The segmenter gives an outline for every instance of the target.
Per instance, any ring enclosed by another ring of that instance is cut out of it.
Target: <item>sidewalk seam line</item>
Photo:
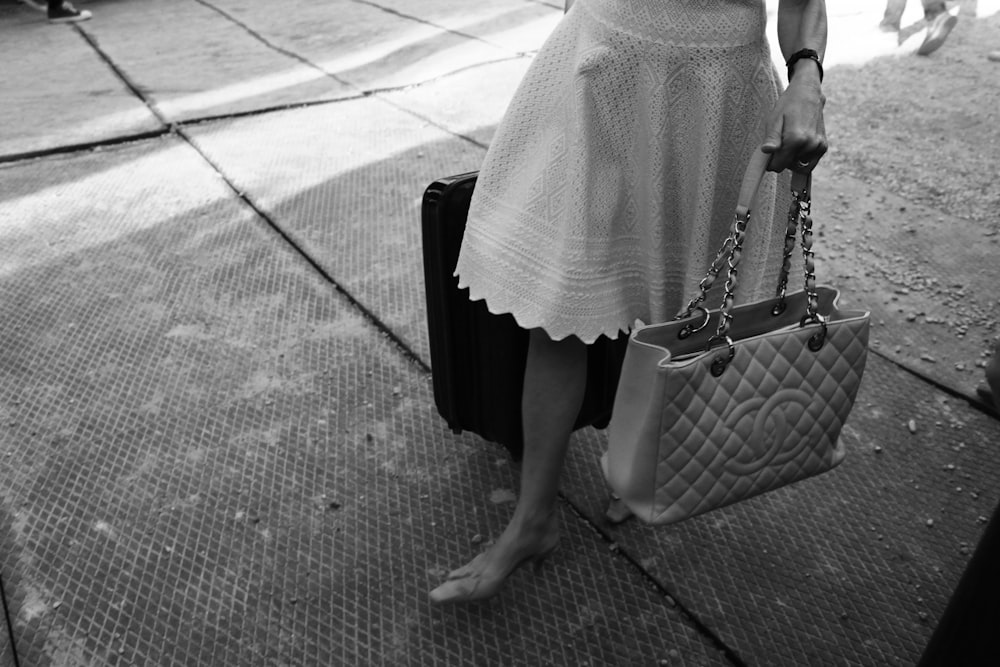
[[[171,133],[171,129],[167,127],[161,127],[154,130],[125,135],[76,144],[67,144],[20,153],[0,155],[0,164],[20,162],[61,155],[67,155],[91,151],[102,148],[134,143],[160,138]]]
[[[0,155],[0,164],[11,163],[58,155],[69,154],[161,137],[172,132],[174,128],[264,115],[286,111],[361,100],[371,97],[377,97],[397,109],[430,124],[452,136],[466,141],[486,150],[487,145],[466,135],[454,131],[429,118],[416,113],[389,100],[384,95],[410,90],[433,84],[457,74],[490,65],[519,60],[525,58],[526,54],[513,56],[477,63],[446,72],[426,80],[402,85],[367,89],[348,96],[321,100],[309,100],[215,115],[198,116],[182,120],[170,121],[151,108],[154,117],[162,124],[159,129],[75,144],[69,144],[19,153]],[[149,108],[149,104],[129,81],[125,80],[106,57],[105,62],[137,98]],[[100,53],[99,47],[88,39],[90,46]]]
[[[326,270],[290,235],[248,195],[237,187],[220,167],[202,151],[200,147],[187,135],[183,128],[177,128],[177,134],[213,169],[236,196],[286,242],[288,246],[325,280],[329,283],[381,333],[391,340],[410,361],[423,371],[430,373],[430,366],[384,322]]]
[[[666,599],[668,603],[672,602],[684,619],[691,624],[694,630],[707,639],[717,649],[736,667],[747,667],[746,663],[738,656],[735,649],[731,648],[722,638],[685,605],[681,601],[679,597],[657,579],[654,575],[644,568],[638,560],[629,553],[597,522],[591,520],[567,495],[560,491],[559,495],[579,519],[588,526],[611,547],[612,551],[626,560],[632,567],[638,571],[640,578],[644,579],[654,586]]]
[[[990,408],[974,398],[957,389],[935,379],[917,368],[908,365],[880,351],[869,346],[870,353],[886,361],[905,372],[953,398],[967,402],[969,407],[980,413],[995,419],[1000,419],[999,415]]]
[[[0,573],[0,602],[2,602],[3,609],[7,631],[10,641],[10,645],[13,657],[14,667],[20,667],[19,655],[16,646],[14,629],[10,614],[4,583],[2,577],[2,573]]]
[[[503,45],[492,42],[484,38],[447,27],[436,23],[430,20],[411,15],[389,7],[386,7],[370,0],[351,0],[351,2],[368,6],[403,19],[436,28],[447,33],[483,43],[493,47],[508,50]],[[524,52],[514,52],[522,56]]]
[[[121,70],[103,50],[95,37],[91,35],[78,24],[72,24],[76,31],[90,46],[134,96],[143,103],[168,132],[172,129],[173,124],[169,122],[156,105],[143,95],[136,84]]]

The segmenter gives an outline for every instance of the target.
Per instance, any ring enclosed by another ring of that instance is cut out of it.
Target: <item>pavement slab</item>
[[[390,88],[421,83],[473,64],[506,59],[516,54],[498,46],[381,8],[376,4],[346,0],[318,3],[305,0],[289,0],[278,5],[270,3],[248,3],[232,0],[200,0],[225,12],[280,49],[294,53],[336,78],[362,90]]]
[[[418,356],[429,362],[421,247],[420,204],[423,191],[436,178],[477,169],[484,153],[483,148],[452,135],[377,97],[190,127],[188,131],[200,149],[297,244],[338,283],[400,337]]]
[[[672,526],[649,527],[632,520],[618,527],[604,526],[610,539],[654,576],[685,607],[705,623],[748,664],[782,664],[915,665],[989,517],[1000,500],[1000,458],[996,454],[1000,424],[962,401],[931,389],[918,378],[879,356],[870,355],[861,391],[841,438],[849,453],[844,463],[829,473]],[[583,514],[599,524],[607,502],[592,491],[604,483],[598,460],[605,448],[601,438],[578,437],[571,451],[566,495]]]
[[[722,656],[646,577],[567,507],[561,509],[563,544],[545,576],[515,575],[499,600],[485,605],[434,609],[425,594],[451,568],[473,556],[509,519],[517,472],[500,448],[449,433],[433,409],[429,377],[343,298],[234,194],[197,152],[177,138],[81,154],[8,165],[1,170],[15,197],[6,202],[19,222],[0,231],[7,253],[0,274],[0,363],[6,371],[0,391],[0,563],[11,604],[22,665],[237,664],[505,665],[530,655],[537,664],[726,664]],[[76,189],[100,194],[81,207]],[[512,600],[524,613],[508,614]]]
[[[504,61],[471,66],[466,69],[440,78],[425,85],[408,87],[401,90],[382,93],[380,97],[410,112],[430,120],[436,125],[457,136],[466,137],[484,146],[488,146],[513,94],[531,62],[530,57],[517,57]]]
[[[536,51],[551,32],[563,14],[563,3],[532,0],[485,0],[481,2],[471,3],[460,0],[431,0],[424,2],[417,8],[408,0],[352,0],[357,2],[430,24],[498,46],[513,53],[526,53]]]
[[[172,122],[348,97],[359,94],[358,90],[319,69],[268,45],[207,3],[196,0],[182,0],[166,3],[149,0],[131,0],[120,3],[104,3],[94,8],[100,19],[78,25],[116,65],[161,116]],[[177,30],[176,26],[194,22],[199,30]],[[276,5],[271,11],[281,11]]]
[[[63,147],[106,141],[120,137],[163,130],[163,126],[151,111],[133,95],[107,64],[91,47],[78,31],[71,27],[50,25],[43,14],[23,4],[0,4],[0,21],[2,25],[3,61],[0,73],[0,119],[0,161]]]

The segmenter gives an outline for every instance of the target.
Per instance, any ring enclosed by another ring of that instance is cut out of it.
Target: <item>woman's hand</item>
[[[762,150],[772,155],[768,166],[768,170],[779,172],[785,169],[806,173],[811,172],[828,149],[823,114],[825,99],[820,87],[818,71],[810,60],[797,62],[796,73],[786,90],[782,93],[767,120],[767,130]]]
[[[778,41],[785,60],[792,62],[788,88],[782,93],[768,118],[763,151],[772,155],[767,169],[778,172],[788,169],[803,173],[811,172],[828,148],[822,112],[825,102],[821,87],[822,71],[820,66],[827,42],[827,25],[825,0],[779,0],[777,21]]]

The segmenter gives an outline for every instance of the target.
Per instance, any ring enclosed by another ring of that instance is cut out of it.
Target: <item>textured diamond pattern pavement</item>
[[[444,610],[430,608],[425,592],[504,524],[516,475],[500,449],[448,433],[433,411],[429,378],[363,318],[226,188],[194,150],[175,140],[164,140],[154,160],[144,145],[7,167],[3,177],[24,193],[14,209],[30,228],[5,232],[6,257],[1,280],[4,381],[0,389],[0,443],[4,545],[0,561],[16,622],[22,664],[298,664],[518,664],[526,654],[539,664],[724,664],[718,654],[639,572],[567,509],[562,548],[543,577],[520,572],[495,604]],[[94,204],[42,215],[55,183],[65,183],[68,197],[85,184]],[[175,200],[186,203],[181,215],[167,214]],[[162,175],[154,184],[145,168]]]
[[[477,169],[484,153],[482,148],[456,138],[376,97],[342,105],[314,107],[221,123],[205,123],[189,130],[196,143],[240,189],[248,193],[331,277],[374,312],[422,358],[429,361],[423,284],[419,209],[424,188],[441,176]]]

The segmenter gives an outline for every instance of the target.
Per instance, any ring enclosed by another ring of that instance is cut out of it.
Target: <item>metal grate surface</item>
[[[14,608],[19,653],[26,665],[319,665],[647,664],[712,665],[725,663],[650,584],[569,511],[561,511],[565,532],[562,547],[545,575],[517,574],[499,600],[480,606],[442,610],[429,607],[425,594],[446,571],[477,552],[475,534],[488,538],[507,520],[515,474],[499,449],[445,432],[431,405],[429,379],[359,316],[270,230],[243,208],[193,150],[167,140],[67,158],[4,167],[2,177],[16,195],[6,203],[14,221],[0,231],[7,252],[0,267],[0,368],[0,510],[0,564]]]
[[[714,630],[747,664],[772,665],[835,664],[864,665],[913,665],[919,657],[1000,495],[999,423],[942,394],[878,357],[870,357],[860,397],[842,436],[849,452],[844,464],[825,475],[670,527],[647,527],[632,521],[608,532],[679,600]],[[592,492],[603,482],[597,462],[605,444],[592,431],[579,439],[571,457],[568,496],[597,522],[604,510],[604,500]],[[910,433],[909,420],[915,420],[916,433]]]
[[[477,169],[485,152],[476,146],[454,138],[374,97],[322,107],[294,110],[230,122],[200,125],[189,130],[198,146],[296,242],[339,283],[381,319],[422,358],[429,361],[421,249],[420,202],[423,191],[434,179]]]

